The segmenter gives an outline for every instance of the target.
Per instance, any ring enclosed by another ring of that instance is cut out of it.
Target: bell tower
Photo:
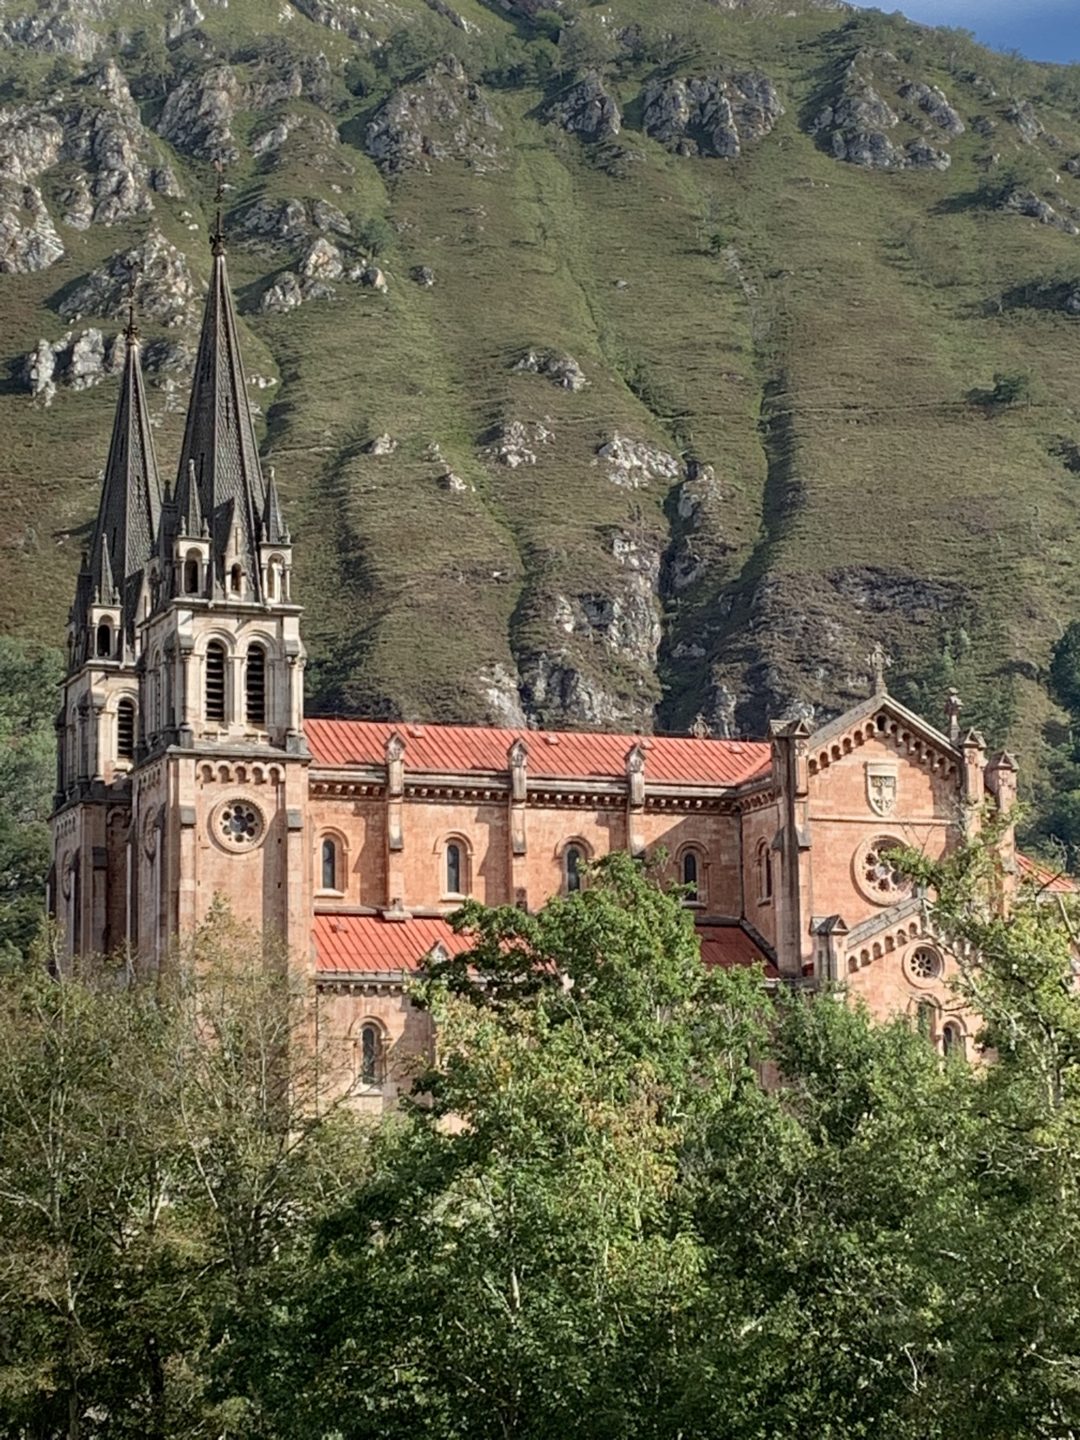
[[[263,477],[250,411],[219,218],[208,291],[175,485],[161,489],[145,412],[134,324],[129,326],[127,363],[95,539],[80,574],[70,631],[71,667],[65,687],[54,834],[55,908],[65,922],[72,952],[117,948],[125,941],[136,964],[151,971],[161,964],[175,940],[195,930],[219,895],[243,923],[283,938],[297,962],[306,963],[310,946],[310,881],[306,842],[308,754],[303,733],[303,646],[291,586],[292,550],[273,470]],[[123,814],[123,864],[110,834],[114,810]]]
[[[264,479],[253,428],[220,224],[214,238],[212,269],[175,487],[164,498],[149,576],[150,606],[143,628],[141,657],[142,729],[139,765],[134,778],[133,812],[139,847],[137,949],[146,964],[159,964],[172,937],[192,932],[218,895],[242,921],[282,937],[298,960],[306,960],[309,943],[309,881],[305,834],[308,756],[303,734],[303,650],[299,624],[301,611],[291,597],[292,548],[272,470]]]
[[[68,953],[115,950],[126,942],[129,931],[132,857],[130,839],[132,776],[138,757],[142,626],[150,607],[149,577],[154,538],[161,517],[162,495],[142,381],[138,331],[132,314],[124,334],[126,353],[98,514],[89,551],[84,555],[68,626],[68,667],[57,725],[57,780],[53,819],[53,867],[50,880],[50,908],[62,925]]]

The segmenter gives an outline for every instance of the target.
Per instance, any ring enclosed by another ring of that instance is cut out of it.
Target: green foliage
[[[374,216],[361,221],[355,228],[355,240],[360,249],[368,255],[375,258],[383,256],[393,248],[396,238],[395,232],[391,224],[384,217]]]
[[[62,673],[62,659],[56,652],[5,636],[0,638],[0,958],[10,958],[15,951],[24,953],[41,923],[49,858],[49,837],[47,823],[55,780],[55,740],[54,718],[59,702],[57,689]]]

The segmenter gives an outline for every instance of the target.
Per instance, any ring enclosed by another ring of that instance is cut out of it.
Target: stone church
[[[138,333],[132,320],[94,539],[79,574],[69,629],[69,662],[60,714],[50,902],[72,954],[124,949],[151,973],[221,895],[250,926],[279,933],[316,988],[320,1028],[333,1037],[342,1079],[368,1110],[393,1104],[413,1057],[430,1043],[426,1017],[412,1008],[405,988],[430,955],[462,946],[447,921],[464,897],[532,908],[586,883],[589,862],[611,850],[666,851],[710,965],[762,964],[769,984],[842,982],[878,1015],[917,1014],[939,1048],[969,1050],[976,1027],[948,985],[956,963],[933,930],[925,905],[887,861],[901,842],[940,857],[993,805],[1007,818],[1016,797],[1016,765],[1007,753],[989,757],[978,733],[961,734],[956,705],[945,735],[888,695],[881,666],[867,701],[814,732],[801,722],[775,723],[763,741],[542,731],[305,717],[301,608],[292,590],[292,549],[272,470],[263,475],[250,412],[223,242],[219,234],[175,481],[160,478],[144,394]],[[1019,854],[1005,829],[1003,874],[1063,886]]]

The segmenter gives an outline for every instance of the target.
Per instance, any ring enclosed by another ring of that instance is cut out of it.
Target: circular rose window
[[[912,978],[917,981],[927,982],[938,978],[942,972],[943,964],[942,959],[938,952],[928,947],[919,947],[907,958],[907,968]]]
[[[908,878],[899,870],[890,858],[891,854],[902,847],[902,843],[894,837],[880,836],[862,847],[856,858],[856,877],[860,887],[866,896],[880,904],[891,904],[908,892],[910,885]]]
[[[262,839],[264,824],[262,813],[252,802],[237,798],[225,802],[216,809],[211,825],[212,832],[220,844],[231,850],[241,850],[253,847]]]

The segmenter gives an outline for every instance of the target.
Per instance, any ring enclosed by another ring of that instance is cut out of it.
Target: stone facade
[[[762,963],[770,984],[843,983],[878,1015],[915,1015],[940,1047],[970,1050],[975,1026],[949,987],[957,963],[886,856],[901,843],[940,857],[977,824],[989,803],[1008,815],[1016,796],[1015,763],[1005,754],[990,760],[977,733],[961,737],[955,706],[949,735],[930,727],[888,695],[880,666],[866,702],[812,734],[803,723],[777,723],[762,742],[584,734],[304,718],[301,613],[291,594],[291,547],[272,475],[261,473],[221,243],[219,238],[175,485],[161,485],[143,398],[138,336],[133,323],[95,536],[79,577],[69,632],[70,664],[58,726],[58,772],[50,898],[71,954],[125,949],[135,967],[152,973],[221,896],[251,928],[281,936],[318,991],[318,1026],[330,1043],[338,1079],[370,1111],[392,1105],[433,1042],[426,1017],[409,1003],[407,983],[433,952],[462,946],[447,920],[464,897],[531,908],[587,882],[588,863],[616,849],[644,856],[664,851],[672,878],[683,882],[708,964]],[[1006,885],[1024,865],[1007,830],[1002,847]]]

